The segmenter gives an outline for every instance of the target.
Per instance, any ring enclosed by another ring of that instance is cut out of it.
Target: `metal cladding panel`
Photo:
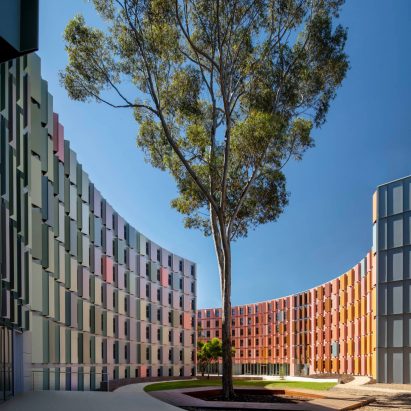
[[[145,339],[145,328],[142,334],[136,322],[172,325],[168,320],[168,297],[171,290],[167,272],[161,276],[161,268],[169,266],[168,252],[139,233],[117,214],[90,181],[68,141],[64,139],[64,129],[57,114],[53,112],[53,99],[47,89],[47,82],[40,78],[40,61],[37,55],[0,65],[0,179],[1,210],[0,225],[0,269],[3,282],[1,309],[2,318],[10,326],[21,330],[36,327],[37,356],[44,367],[40,386],[73,389],[86,389],[94,385],[87,373],[92,369],[102,369],[103,360],[111,379],[133,375],[137,371],[142,376],[165,372],[156,356],[158,343],[156,334],[154,352],[150,341],[145,343],[158,365],[153,367],[152,359],[146,360],[147,367],[141,366],[136,344]],[[179,307],[179,283],[176,283],[176,310],[170,321],[175,325],[169,329],[177,334],[183,329],[183,307],[188,315],[195,314],[192,306]],[[20,118],[24,128],[14,127],[11,134],[8,129],[9,117]],[[172,372],[179,373],[183,363],[176,357]],[[152,285],[149,302],[145,294],[145,281]],[[61,378],[53,376],[47,369],[51,363]],[[186,286],[185,293],[190,301],[194,296]],[[119,319],[116,330],[112,329],[115,317]],[[35,316],[39,320],[25,321],[27,316]],[[179,272],[181,258],[175,256]],[[179,344],[177,338],[171,347]],[[156,273],[160,268],[160,280]]]
[[[410,345],[408,339],[411,316],[409,308],[409,294],[410,282],[409,278],[410,268],[409,260],[410,252],[409,242],[411,237],[411,229],[409,221],[410,193],[410,186],[411,178],[407,177],[381,186],[377,190],[378,217],[375,222],[377,235],[376,244],[376,260],[378,264],[377,277],[377,359],[377,381],[387,383],[410,383],[409,362]]]

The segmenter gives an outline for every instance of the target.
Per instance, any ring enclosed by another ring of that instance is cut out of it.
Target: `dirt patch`
[[[230,402],[244,402],[267,403],[273,403],[296,404],[311,400],[314,398],[321,398],[323,397],[311,394],[305,394],[293,391],[279,390],[251,389],[235,389],[235,397],[228,401],[224,399],[221,389],[215,389],[211,390],[207,390],[191,392],[187,392],[184,394],[207,401]]]

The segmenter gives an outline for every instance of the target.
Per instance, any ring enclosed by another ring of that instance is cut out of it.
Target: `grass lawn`
[[[279,388],[298,389],[327,390],[337,385],[333,382],[313,382],[309,381],[305,382],[289,381],[274,381],[252,380],[234,380],[234,386],[253,387]],[[221,386],[221,379],[217,378],[209,378],[211,379],[190,380],[186,380],[170,382],[165,382],[155,383],[148,385],[144,388],[145,392],[176,389],[215,386]]]

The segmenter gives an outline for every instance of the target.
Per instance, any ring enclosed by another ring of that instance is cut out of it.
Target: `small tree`
[[[205,372],[209,363],[210,359],[207,343],[202,342],[198,340],[197,347],[197,363],[202,376],[203,378],[205,373]]]
[[[210,358],[210,364],[217,364],[217,368],[219,359],[222,357],[222,343],[220,339],[218,338],[213,338],[212,340],[208,342],[209,346]]]
[[[105,32],[86,25],[83,17],[78,16],[69,22],[64,33],[69,61],[61,79],[71,98],[82,101],[93,99],[116,108],[132,108],[139,127],[137,143],[153,166],[170,172],[176,181],[179,194],[171,205],[185,215],[185,227],[200,229],[213,238],[220,275],[222,306],[223,393],[227,400],[233,396],[231,341],[231,243],[259,225],[277,220],[289,200],[283,168],[290,159],[301,159],[305,151],[313,145],[312,130],[324,124],[329,105],[346,74],[348,64],[345,52],[346,29],[333,23],[344,0],[91,0],[109,28]],[[120,86],[127,83],[127,94]]]

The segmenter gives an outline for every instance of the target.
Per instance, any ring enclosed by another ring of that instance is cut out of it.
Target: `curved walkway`
[[[179,411],[181,409],[161,401],[151,396],[144,391],[144,387],[150,383],[140,383],[122,387],[113,392],[83,391],[47,391],[29,392],[18,395],[14,398],[0,405],[0,411],[89,411],[136,411],[140,410],[145,411],[156,411],[160,410],[173,411]]]

